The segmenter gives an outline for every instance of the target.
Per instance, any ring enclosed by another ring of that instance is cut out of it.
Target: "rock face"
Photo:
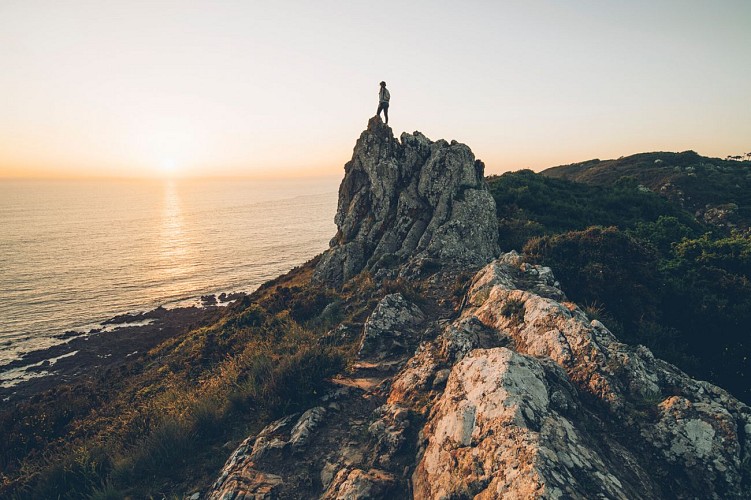
[[[420,133],[402,134],[399,142],[394,138],[390,127],[384,125],[378,117],[373,117],[356,143],[352,159],[345,166],[345,176],[340,186],[338,209],[335,218],[338,231],[315,271],[314,279],[336,287],[364,270],[376,271],[407,263],[421,265],[425,263],[483,265],[498,255],[495,204],[484,182],[484,166],[465,145],[441,140],[433,142]]]
[[[482,169],[466,146],[429,141],[420,134],[404,135],[398,143],[388,128],[374,118],[359,140],[340,189],[337,236],[315,270],[316,279],[337,286],[364,269],[374,274],[398,272],[423,295],[389,294],[372,303],[365,325],[339,325],[326,338],[341,338],[343,330],[360,338],[358,355],[348,371],[332,379],[332,387],[310,411],[280,419],[242,443],[228,461],[208,498],[315,498],[338,499],[383,498],[512,498],[624,498],[751,498],[751,409],[715,385],[693,379],[673,366],[654,357],[646,347],[621,344],[602,322],[592,320],[563,294],[550,268],[531,265],[513,251],[495,259],[495,207],[482,182]],[[447,309],[445,297],[466,289],[461,307]],[[434,260],[436,264],[413,274],[414,265]],[[481,262],[487,264],[470,278]]]
[[[751,493],[749,481],[751,409],[716,386],[692,379],[673,366],[655,358],[647,348],[622,344],[598,321],[590,321],[576,305],[566,302],[549,269],[528,265],[513,251],[488,265],[475,276],[463,315],[443,332],[437,345],[460,344],[444,392],[439,396],[422,431],[424,442],[413,478],[414,498],[474,497],[479,498],[748,498]],[[408,401],[417,380],[428,378],[439,357],[424,349],[393,385],[395,400]],[[466,345],[470,335],[456,335],[469,320],[479,321],[507,342],[508,347],[481,348]]]

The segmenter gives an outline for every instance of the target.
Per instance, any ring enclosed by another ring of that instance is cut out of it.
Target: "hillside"
[[[524,171],[488,178],[489,188],[496,202],[499,225],[499,240],[504,249],[521,251],[530,261],[552,267],[565,292],[591,314],[605,321],[622,341],[647,345],[660,356],[696,376],[723,386],[745,401],[751,401],[751,346],[747,339],[751,313],[751,233],[737,229],[733,232],[710,223],[688,210],[680,203],[640,187],[637,182],[619,180],[611,184],[587,184]],[[739,205],[744,212],[751,207]]]
[[[592,185],[612,186],[619,182],[635,182],[676,203],[702,220],[717,227],[726,229],[751,227],[751,161],[733,161],[704,157],[691,150],[682,153],[662,152],[643,153],[612,160],[595,160],[550,168],[543,171],[542,175],[553,178],[571,180]]]
[[[340,186],[335,233],[328,251],[240,299],[208,323],[131,357],[120,366],[8,405],[0,410],[3,481],[0,496],[22,498],[554,498],[748,498],[751,494],[751,408],[722,388],[696,378],[660,358],[663,354],[725,382],[746,362],[726,354],[746,333],[727,325],[749,311],[747,238],[743,235],[707,236],[707,225],[683,207],[627,181],[614,186],[582,184],[522,171],[484,180],[484,166],[466,145],[405,133],[399,138],[376,117],[360,135]],[[717,328],[691,333],[696,320]],[[672,325],[681,314],[686,325]]]

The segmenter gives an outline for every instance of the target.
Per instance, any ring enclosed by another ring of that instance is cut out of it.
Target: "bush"
[[[626,341],[638,322],[645,318],[654,320],[660,300],[661,283],[657,272],[658,262],[656,253],[625,233],[615,228],[592,227],[584,231],[576,231],[531,240],[524,248],[524,253],[531,261],[552,267],[569,298],[579,304],[598,303],[619,322],[624,325]]]
[[[654,222],[639,222],[630,233],[638,239],[651,243],[660,253],[664,257],[669,258],[672,254],[673,246],[684,239],[696,235],[696,231],[688,226],[680,222],[677,217],[669,216],[661,216]]]
[[[264,309],[256,304],[249,305],[250,306],[227,323],[228,326],[237,328],[254,327],[262,325],[266,317]]]
[[[79,447],[69,452],[50,460],[46,467],[42,469],[34,479],[33,486],[21,492],[19,496],[26,498],[49,498],[74,499],[86,497],[97,488],[101,487],[112,466],[109,455],[101,448],[93,448]]]
[[[641,191],[633,179],[625,178],[611,186],[596,186],[547,177],[528,170],[523,170],[488,178],[489,189],[495,200],[499,223],[499,240],[503,248],[521,250],[526,242],[535,237],[583,229],[592,226],[616,226],[623,230],[633,228],[640,222],[657,220],[661,216],[672,216],[687,226],[699,227],[693,217],[654,193]]]
[[[190,456],[195,447],[196,442],[193,438],[189,424],[181,419],[167,418],[157,425],[139,445],[125,455],[125,457],[116,463],[112,475],[115,485],[122,486],[130,486],[135,482],[173,477],[181,470],[181,466]]]

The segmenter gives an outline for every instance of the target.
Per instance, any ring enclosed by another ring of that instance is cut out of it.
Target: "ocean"
[[[53,336],[69,330],[87,331],[117,314],[199,303],[200,295],[239,291],[252,291],[262,283],[285,272],[324,251],[336,230],[333,220],[336,209],[338,178],[311,180],[256,181],[248,180],[61,181],[13,180],[0,181],[0,373],[3,366],[28,351],[48,347],[61,341]]]

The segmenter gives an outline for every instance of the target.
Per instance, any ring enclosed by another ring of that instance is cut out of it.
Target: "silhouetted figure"
[[[380,84],[379,99],[379,103],[377,113],[379,117],[382,110],[384,111],[385,124],[388,124],[388,111],[390,98],[390,94],[386,87],[386,84],[383,80]]]

